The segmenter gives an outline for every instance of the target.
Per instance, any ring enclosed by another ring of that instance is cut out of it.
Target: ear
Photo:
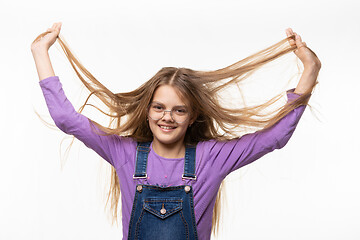
[[[189,122],[189,125],[192,125],[196,120],[198,116],[196,113],[195,117],[194,115]]]

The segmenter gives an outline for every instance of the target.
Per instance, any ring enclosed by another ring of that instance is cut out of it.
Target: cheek
[[[149,125],[151,132],[152,132],[156,129],[157,125],[157,124],[150,120],[149,119],[149,123],[148,121]]]

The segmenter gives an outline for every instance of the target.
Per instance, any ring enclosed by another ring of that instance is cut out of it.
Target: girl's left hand
[[[297,48],[298,49],[294,50],[295,55],[301,60],[304,66],[304,68],[309,67],[314,67],[320,69],[321,67],[321,63],[317,56],[311,49],[307,47],[306,43],[302,41],[301,37],[290,28],[289,28],[285,30],[288,37],[295,35],[295,40],[291,39],[289,42],[291,46],[295,46],[295,44]]]

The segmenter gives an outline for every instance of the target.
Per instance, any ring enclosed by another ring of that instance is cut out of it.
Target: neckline
[[[152,146],[153,142],[151,142],[150,147],[152,153],[157,157],[162,160],[171,161],[179,161],[184,160],[184,157],[178,158],[166,158],[159,155],[155,152]]]

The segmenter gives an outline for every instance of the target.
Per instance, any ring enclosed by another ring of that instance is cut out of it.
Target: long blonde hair
[[[280,99],[282,95],[278,95],[261,105],[240,108],[240,109],[223,107],[219,100],[219,93],[227,87],[235,85],[240,89],[239,83],[248,77],[265,64],[295,50],[297,46],[290,46],[288,41],[296,37],[290,36],[271,46],[231,65],[214,71],[197,71],[187,68],[165,67],[159,70],[152,78],[136,89],[130,92],[120,93],[113,93],[98,81],[77,59],[60,35],[57,40],[77,75],[90,93],[79,111],[80,114],[90,98],[93,94],[101,100],[109,109],[109,113],[99,110],[110,118],[109,127],[105,127],[92,120],[91,121],[102,130],[98,135],[110,135],[115,134],[130,137],[138,141],[151,141],[153,136],[146,120],[147,113],[146,109],[156,89],[161,85],[167,84],[175,87],[183,97],[189,100],[192,111],[196,113],[196,120],[186,132],[185,143],[195,143],[212,139],[223,141],[239,138],[235,130],[241,127],[256,127],[264,130],[270,128],[291,111],[301,105],[309,105],[308,101],[317,82],[297,99],[282,106],[266,114],[260,113]],[[106,206],[111,198],[112,225],[117,221],[118,203],[120,196],[120,186],[115,168],[112,168],[110,188],[107,195]],[[219,228],[220,211],[224,180],[218,191],[212,217],[212,231],[215,236]],[[34,42],[48,33],[44,32],[37,37]]]

